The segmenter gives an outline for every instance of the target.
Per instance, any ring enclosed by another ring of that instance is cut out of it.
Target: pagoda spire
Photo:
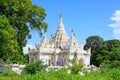
[[[62,13],[60,13],[60,22],[57,29],[57,33],[62,33],[66,35],[66,33],[63,22],[62,21]]]
[[[60,23],[62,23],[62,13],[60,13]]]

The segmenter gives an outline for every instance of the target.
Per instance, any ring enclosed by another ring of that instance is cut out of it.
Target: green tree
[[[19,48],[15,48],[17,52],[14,52],[14,53],[23,55],[23,51],[22,50],[26,43],[28,38],[26,38],[30,36],[30,34],[29,33],[31,29],[33,29],[39,32],[40,34],[42,30],[46,31],[47,29],[47,25],[44,21],[46,15],[45,11],[46,10],[41,7],[37,5],[33,4],[32,4],[31,0],[1,0],[0,3],[0,15],[5,15],[8,20],[8,22],[12,28],[8,28],[8,30],[11,29],[15,30],[12,32],[16,32],[13,35],[14,36],[15,34],[15,44],[16,42],[18,46],[17,47]],[[22,57],[17,60],[20,60],[25,59]],[[6,51],[6,49],[3,48],[5,52],[3,53],[6,53],[5,49]],[[11,57],[12,56],[15,54],[11,53]],[[10,44],[9,43],[9,42],[6,41],[6,43]],[[0,27],[2,30],[4,29]],[[4,25],[5,27],[7,26],[5,25]],[[12,47],[13,46],[9,45],[10,46]],[[0,55],[2,55],[3,51],[2,53]],[[7,58],[6,55],[5,58]],[[11,36],[12,36],[12,35],[8,35]],[[15,46],[13,45],[14,48]],[[0,25],[2,25],[1,23]],[[17,42],[16,40],[17,38]]]
[[[5,15],[0,15],[0,57],[2,62],[8,62],[8,63],[16,61],[20,61],[20,57],[23,57],[19,54],[18,53],[18,48],[19,50],[17,39],[17,33],[15,29],[10,25],[8,20]]]
[[[113,67],[111,68],[115,67],[119,67],[120,65],[120,41],[115,39],[111,40],[104,41],[103,45],[100,47],[100,51],[97,58],[100,64],[101,64],[107,67]]]
[[[24,57],[24,61],[25,63],[29,63],[29,54],[25,54]]]
[[[98,36],[91,36],[86,39],[86,43],[84,47],[85,50],[89,50],[87,49],[91,48],[91,53],[90,64],[92,64],[96,66],[99,66],[99,62],[97,60],[97,54],[98,54],[100,49],[99,48],[100,44],[101,46],[104,41],[103,38],[102,38]]]

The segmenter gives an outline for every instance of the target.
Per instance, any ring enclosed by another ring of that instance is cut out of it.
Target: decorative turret
[[[41,42],[41,45],[44,46],[48,43],[48,41],[46,37],[46,32],[44,32],[44,34],[43,38]]]
[[[71,33],[71,39],[73,39],[75,35],[74,31],[73,30],[72,28]]]
[[[71,32],[71,36],[70,41],[71,46],[78,45],[78,43],[75,37],[75,34],[72,28]]]

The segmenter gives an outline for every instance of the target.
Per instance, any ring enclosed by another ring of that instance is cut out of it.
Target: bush
[[[28,74],[34,74],[39,71],[42,72],[44,72],[46,70],[47,66],[48,65],[43,65],[43,62],[41,61],[37,61],[39,62],[32,62],[27,64],[23,71],[23,73]]]
[[[82,61],[78,63],[77,60],[77,53],[75,51],[73,59],[69,61],[72,63],[72,67],[70,67],[72,75],[73,74],[78,74],[80,70],[81,71],[83,67],[83,65]]]
[[[114,68],[120,67],[120,61],[119,61],[115,60],[117,61],[112,61],[111,64],[111,66],[109,67]]]

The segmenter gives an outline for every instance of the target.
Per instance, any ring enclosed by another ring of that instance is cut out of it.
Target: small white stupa
[[[48,41],[46,37],[46,33],[44,33],[44,36],[42,41],[40,41],[42,42],[36,45],[36,49],[29,50],[29,58],[30,62],[35,61],[33,62],[40,60],[41,60],[45,63],[43,64],[47,64],[49,66],[69,66],[71,65],[69,61],[71,59],[73,59],[75,51],[77,54],[77,58],[78,62],[81,62],[82,61],[85,66],[86,66],[90,65],[90,61],[91,51],[89,50],[85,51],[83,48],[83,45],[78,43],[75,37],[75,34],[72,29],[71,34],[72,32],[72,34],[70,38],[69,37],[66,32],[64,25],[62,21],[62,14],[60,14],[60,22],[56,31],[55,35],[51,37],[52,38]]]

